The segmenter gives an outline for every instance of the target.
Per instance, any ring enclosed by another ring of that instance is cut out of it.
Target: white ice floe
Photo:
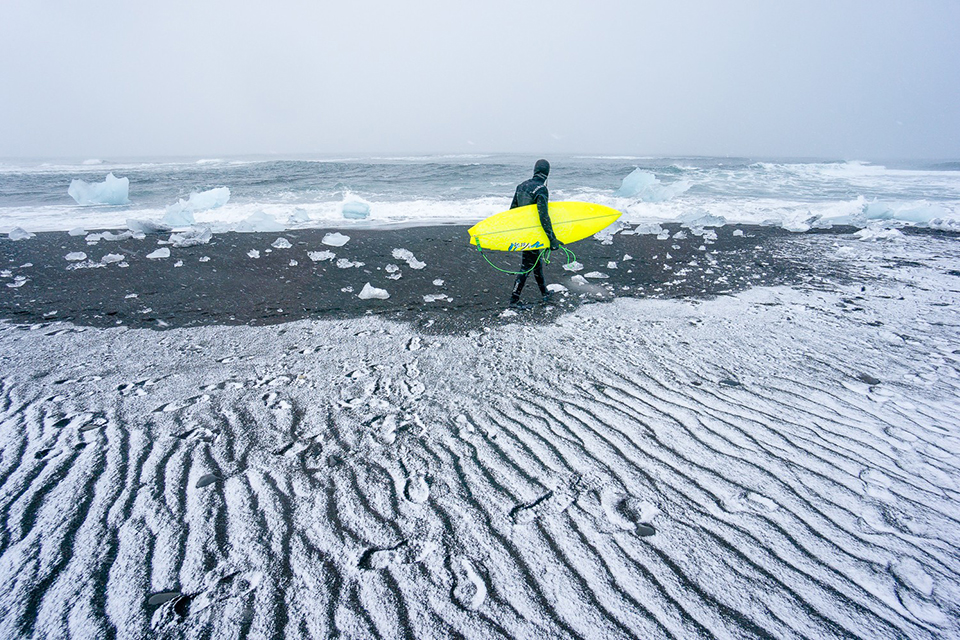
[[[660,202],[671,199],[689,190],[692,185],[691,181],[683,179],[669,184],[664,184],[652,173],[637,168],[622,180],[621,186],[616,193],[617,197],[636,198],[646,202]]]
[[[32,238],[36,235],[29,232],[17,226],[8,233],[8,239],[15,241],[19,241],[28,239]]]
[[[82,261],[87,259],[87,254],[83,252],[71,252],[65,255],[65,260],[73,262]]]
[[[275,217],[263,211],[257,211],[252,214],[234,226],[234,231],[247,233],[266,232],[278,232],[286,229],[285,225],[277,221]]]
[[[146,258],[151,259],[162,259],[169,258],[171,254],[169,248],[165,247],[161,247],[150,253],[146,255]]]
[[[171,234],[168,240],[169,244],[177,248],[182,248],[200,245],[209,243],[213,236],[212,229],[208,226],[194,226],[182,232]]]
[[[343,269],[354,268],[358,268],[366,265],[365,263],[357,261],[352,261],[348,259],[344,258],[337,259],[336,266],[339,268]]]
[[[88,183],[80,179],[74,179],[68,189],[68,193],[79,205],[124,205],[129,204],[129,179],[125,177],[121,178],[116,177],[110,172],[102,183]]]
[[[367,219],[370,215],[370,205],[365,202],[357,200],[350,200],[344,202],[341,206],[341,212],[343,217],[347,219]]]
[[[283,237],[279,237],[270,245],[276,249],[288,249],[292,247],[290,241]]]
[[[253,259],[259,259],[260,257],[260,253],[259,251],[255,249],[251,249],[251,250],[247,252],[248,257],[252,258]]]
[[[327,250],[322,251],[314,251],[306,253],[312,262],[331,261],[336,258],[336,254]]]
[[[369,282],[365,284],[362,290],[358,295],[358,298],[366,300],[369,299],[387,299],[391,296],[386,290],[373,287]]]
[[[325,234],[321,242],[326,245],[336,247],[344,246],[350,239],[350,237],[338,232],[334,232]]]
[[[392,258],[405,261],[413,269],[418,270],[425,267],[426,263],[417,260],[412,252],[403,248],[395,248],[392,252]]]
[[[435,286],[443,286],[444,284],[444,280],[442,279],[436,279],[431,283]]]
[[[298,266],[298,261],[294,259],[291,259],[288,264],[288,266],[293,267]]]
[[[101,259],[101,263],[106,264],[111,264],[116,263],[123,262],[125,258],[125,255],[109,253],[104,255]]]
[[[904,234],[896,228],[869,227],[860,230],[853,235],[862,241],[894,241],[904,239]]]
[[[87,235],[85,239],[88,244],[95,244],[102,240],[110,242],[116,242],[131,239],[144,239],[145,235],[141,232],[128,230],[118,233],[114,233],[110,231],[105,231],[98,233],[92,233]]]
[[[201,192],[193,192],[186,201],[181,199],[176,203],[165,208],[164,223],[174,227],[192,226],[195,222],[194,213],[222,207],[230,200],[230,190],[226,187],[219,187]]]
[[[607,264],[606,268],[609,269],[618,269],[617,262],[613,261],[609,261]]]

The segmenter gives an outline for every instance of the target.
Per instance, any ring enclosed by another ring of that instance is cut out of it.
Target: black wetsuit
[[[549,165],[545,160],[537,161],[534,177],[518,185],[510,209],[536,204],[541,224],[549,240],[551,249],[559,249],[559,243],[554,234],[548,212],[548,190],[545,183],[549,172]],[[522,251],[521,272],[516,278],[511,298],[511,303],[518,302],[528,274],[532,270],[542,296],[548,295],[542,269],[543,261],[541,255],[546,246]]]

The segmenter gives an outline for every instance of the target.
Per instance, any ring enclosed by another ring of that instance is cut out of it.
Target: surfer
[[[541,225],[549,240],[551,252],[558,250],[561,244],[556,238],[548,212],[548,190],[546,184],[550,168],[549,161],[540,158],[535,164],[533,177],[518,185],[512,202],[511,209],[526,206],[536,203]],[[545,283],[542,266],[544,249],[522,251],[522,256],[520,272],[516,278],[510,301],[510,305],[518,305],[521,292],[525,284],[528,274],[532,271],[544,301],[548,301],[550,296]]]

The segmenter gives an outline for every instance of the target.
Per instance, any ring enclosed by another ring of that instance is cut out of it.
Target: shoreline
[[[819,278],[850,278],[840,265],[817,259],[824,243],[856,231],[846,227],[795,234],[773,226],[731,225],[714,229],[716,241],[697,236],[675,224],[663,224],[671,238],[615,233],[606,244],[592,237],[569,246],[584,269],[575,272],[564,269],[556,254],[544,270],[547,283],[566,286],[548,305],[542,305],[534,278],[529,277],[521,299],[531,306],[505,315],[514,276],[497,272],[467,242],[466,225],[429,225],[381,230],[349,229],[349,241],[341,247],[323,245],[326,228],[272,232],[218,234],[207,244],[181,248],[156,243],[167,235],[92,244],[62,232],[43,232],[28,240],[0,242],[0,269],[5,270],[0,289],[0,319],[29,324],[65,321],[92,327],[123,326],[160,329],[205,325],[269,325],[304,319],[347,318],[374,314],[413,324],[426,332],[458,333],[502,322],[522,321],[547,322],[580,305],[621,298],[705,298],[737,292],[757,285],[792,285]],[[520,256],[492,251],[484,255],[503,269],[516,270]],[[367,282],[389,293],[389,299],[360,299],[358,295]],[[414,254],[416,268],[392,254],[397,248]],[[165,245],[171,251],[168,258],[150,260],[145,256]],[[123,262],[100,265],[106,254],[123,255]],[[314,262],[308,254],[327,251],[336,257]],[[68,262],[66,254],[83,251],[88,260]],[[281,236],[290,242],[290,248],[271,247]],[[606,275],[578,280],[573,275]]]

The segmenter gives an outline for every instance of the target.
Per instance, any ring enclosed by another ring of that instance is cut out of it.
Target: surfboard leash
[[[499,272],[511,275],[523,275],[528,274],[534,270],[542,258],[546,264],[550,263],[551,249],[544,249],[540,251],[536,261],[530,269],[518,272],[506,270],[499,267],[489,260],[484,253],[478,239],[476,246],[477,250],[487,263]],[[576,257],[574,253],[563,245],[559,246],[566,253],[567,260],[566,265],[576,261]]]

